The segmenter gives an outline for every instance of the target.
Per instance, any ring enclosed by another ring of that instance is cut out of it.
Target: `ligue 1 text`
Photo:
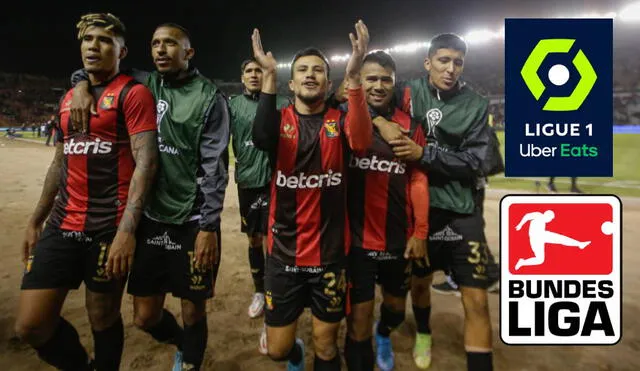
[[[591,123],[584,125],[577,123],[525,123],[525,136],[533,137],[546,136],[552,137],[557,136],[561,137],[566,136],[579,137],[582,133],[586,136],[592,136],[592,131],[593,127]]]
[[[539,146],[532,144],[526,144],[520,143],[519,148],[519,153],[521,157],[529,158],[530,157],[571,157],[575,158],[594,157],[598,156],[599,151],[597,146],[579,145],[574,145],[567,143],[562,143],[558,146]],[[587,137],[591,137],[593,133],[593,126],[591,123],[583,125],[577,122],[571,123],[525,123],[524,127],[525,137],[579,137],[583,136]]]

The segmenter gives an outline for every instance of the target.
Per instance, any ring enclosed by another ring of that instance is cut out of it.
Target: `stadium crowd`
[[[33,123],[39,125],[47,121],[54,112],[58,100],[64,91],[70,87],[67,80],[52,79],[44,76],[0,72],[0,127],[20,127],[26,123],[28,131]],[[626,32],[617,32],[614,41],[614,58],[613,69],[614,91],[614,125],[640,125],[640,62],[634,53],[634,38]],[[504,124],[504,46],[492,44],[491,47],[471,47],[462,79],[476,91],[489,98],[492,104],[490,108],[494,123],[498,129]],[[425,71],[419,59],[415,58],[416,53],[420,53],[421,49],[413,53],[395,54],[399,79],[408,80],[421,77]],[[241,95],[243,86],[239,78],[227,81],[213,80],[227,96]],[[278,93],[284,96],[290,95],[286,79],[282,76],[278,82]],[[341,68],[337,68],[332,78],[334,87],[338,87],[342,81]]]

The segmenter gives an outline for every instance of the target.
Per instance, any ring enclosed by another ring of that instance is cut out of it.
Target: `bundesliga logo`
[[[500,314],[501,337],[504,343],[511,345],[609,345],[617,343],[621,337],[621,201],[614,196],[569,195],[564,196],[510,195],[502,198],[500,212],[501,279]]]

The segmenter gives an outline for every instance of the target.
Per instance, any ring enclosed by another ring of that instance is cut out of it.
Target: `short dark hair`
[[[88,28],[94,26],[104,28],[113,32],[116,37],[120,37],[124,41],[126,38],[126,28],[119,18],[110,13],[90,13],[82,16],[76,25],[78,32],[77,37],[79,40],[83,38]]]
[[[363,60],[363,64],[368,63],[376,63],[385,68],[390,68],[395,74],[396,70],[396,65],[394,60],[391,55],[381,50],[373,51],[367,54]]]
[[[291,64],[291,79],[293,76],[293,66],[298,59],[302,57],[309,56],[316,56],[322,59],[326,66],[327,73],[327,77],[331,76],[330,75],[330,66],[328,58],[318,48],[310,47],[297,52],[293,58]]]
[[[463,55],[466,55],[467,51],[467,45],[465,41],[459,36],[455,34],[451,33],[446,33],[435,36],[431,41],[428,53],[428,57],[432,57],[436,53],[438,49],[451,49],[463,52]]]
[[[252,57],[245,60],[241,63],[241,74],[245,73],[244,72],[244,70],[249,63],[255,63],[259,65],[260,67],[260,65],[254,57]]]
[[[156,29],[163,27],[174,28],[180,30],[184,35],[191,44],[191,35],[189,31],[184,27],[176,23],[170,22],[166,22],[157,26]]]

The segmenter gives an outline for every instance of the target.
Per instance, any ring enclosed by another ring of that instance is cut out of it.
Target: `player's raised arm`
[[[61,170],[64,158],[63,149],[63,143],[60,141],[56,141],[56,151],[48,170],[46,176],[39,201],[28,223],[23,244],[23,250],[22,261],[26,264],[28,258],[35,245],[38,240],[44,222],[51,212],[55,198],[58,193],[61,175]]]
[[[260,34],[258,29],[254,29],[252,36],[252,45],[254,56],[257,61],[262,67],[263,73],[262,89],[252,131],[252,138],[255,146],[261,150],[272,151],[277,147],[280,118],[280,114],[276,106],[276,93],[277,73],[276,75],[277,62],[270,51],[265,53],[262,46]]]
[[[360,20],[355,25],[357,37],[350,33],[349,36],[352,46],[352,53],[347,65],[346,72],[346,80],[348,88],[348,113],[345,122],[345,131],[350,147],[354,150],[364,150],[368,148],[372,141],[372,126],[371,119],[361,82],[360,73],[363,63],[364,57],[367,51],[369,40],[369,33],[365,24]]]

